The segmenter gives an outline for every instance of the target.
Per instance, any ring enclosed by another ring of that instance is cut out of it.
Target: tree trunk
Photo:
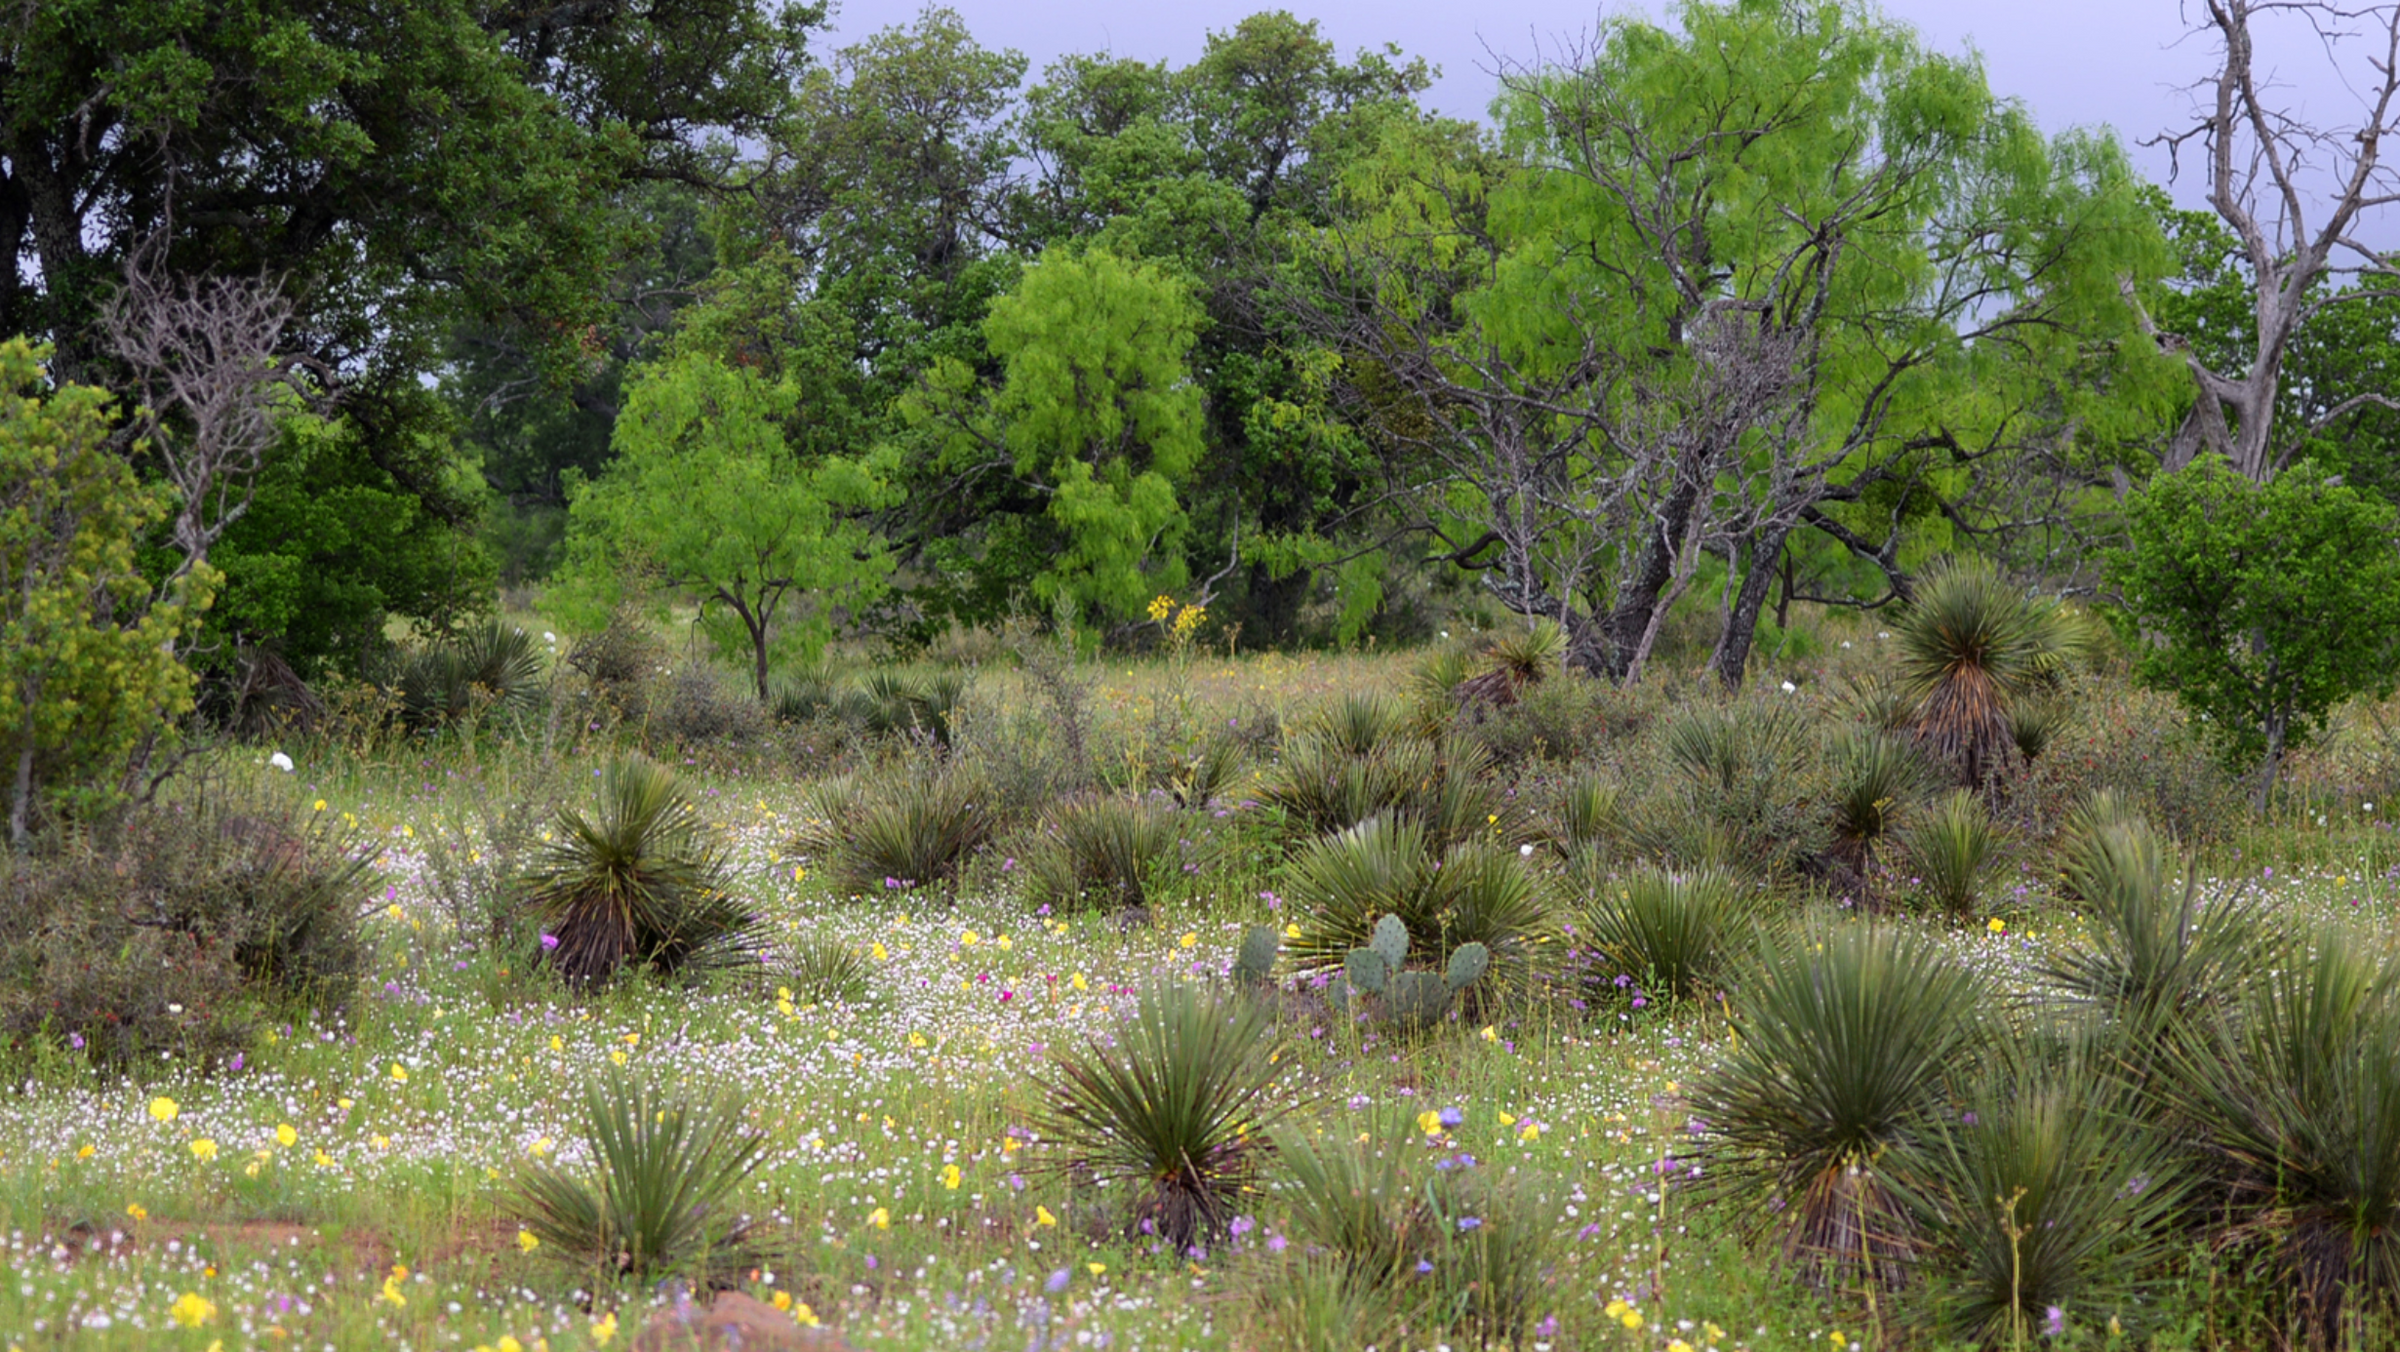
[[[1602,670],[1592,673],[1622,684],[1631,670],[1635,653],[1641,651],[1643,635],[1650,633],[1660,597],[1674,579],[1675,567],[1693,511],[1697,508],[1702,487],[1699,475],[1679,467],[1676,485],[1667,498],[1661,518],[1644,541],[1634,575],[1605,620],[1599,623]]]
[[[1739,690],[1744,682],[1748,657],[1752,649],[1756,624],[1771,585],[1779,574],[1790,527],[1771,523],[1753,541],[1754,558],[1751,567],[1746,571],[1711,658],[1711,666],[1728,692]]]
[[[2288,722],[2288,714],[2279,708],[2268,715],[2266,731],[2268,746],[2260,768],[2253,804],[2254,812],[2263,815],[2269,808],[2278,773]]]

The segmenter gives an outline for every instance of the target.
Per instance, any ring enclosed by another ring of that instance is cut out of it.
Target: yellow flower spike
[[[609,1057],[612,1064],[622,1067],[627,1063],[627,1056],[622,1050],[612,1050]]]
[[[879,1230],[888,1230],[890,1223],[890,1216],[887,1208],[877,1206],[869,1217],[869,1223]]]
[[[313,1153],[313,1163],[320,1167],[330,1168],[335,1166],[335,1160],[323,1150],[319,1149]]]
[[[1619,1318],[1630,1308],[1622,1298],[1614,1298],[1604,1308],[1604,1314],[1613,1320]]]
[[[295,1127],[289,1122],[277,1125],[274,1136],[278,1144],[285,1148],[290,1148],[297,1144],[297,1132]]]
[[[880,941],[873,943],[870,951],[873,958],[878,961],[886,961],[889,957],[888,951]]]
[[[540,1245],[540,1240],[528,1230],[521,1228],[517,1235],[517,1243],[521,1252],[530,1253]]]
[[[148,1105],[149,1114],[157,1121],[163,1123],[173,1120],[179,1112],[178,1104],[170,1098],[161,1096],[152,1098]]]
[[[1536,1123],[1528,1121],[1518,1132],[1519,1139],[1526,1142],[1536,1141],[1540,1134],[1540,1127]]]
[[[1084,973],[1078,972],[1071,976],[1071,985],[1076,991],[1081,992],[1089,989]]]
[[[189,1149],[194,1156],[203,1161],[212,1161],[218,1156],[218,1147],[211,1138],[196,1138],[189,1142]]]
[[[962,1174],[957,1164],[949,1164],[944,1167],[941,1178],[944,1187],[949,1190],[956,1190],[960,1187],[962,1180]]]
[[[1480,1031],[1479,1035],[1482,1040],[1488,1043],[1496,1043],[1499,1039],[1494,1025],[1486,1025]]]
[[[1046,1206],[1037,1204],[1035,1222],[1037,1226],[1055,1226],[1057,1222],[1056,1217],[1047,1210]]]
[[[638,1046],[642,1035],[638,1032],[630,1032],[622,1036],[622,1040],[629,1046]]]
[[[1710,1341],[1722,1341],[1727,1335],[1721,1327],[1712,1322],[1705,1322],[1702,1329]]]

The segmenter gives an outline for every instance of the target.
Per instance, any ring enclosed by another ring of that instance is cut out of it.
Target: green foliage
[[[520,1186],[514,1210],[548,1256],[573,1265],[605,1283],[675,1273],[704,1276],[736,1272],[754,1260],[748,1224],[736,1210],[733,1196],[763,1161],[765,1137],[751,1128],[735,1104],[689,1101],[614,1073],[584,1091],[582,1137],[590,1159],[586,1171],[536,1162]]]
[[[1955,767],[1967,784],[1979,784],[2003,763],[2006,752],[2017,744],[2010,716],[2039,681],[2054,632],[2047,607],[2033,603],[1986,558],[1957,554],[1925,575],[1907,609],[1894,622],[1901,688],[1914,703],[1912,730],[1937,758]]]
[[[571,983],[603,983],[628,967],[672,976],[685,970],[737,965],[751,959],[759,937],[756,919],[733,894],[729,857],[674,772],[643,757],[627,754],[612,760],[601,777],[596,813],[562,809],[554,829],[556,838],[543,848],[523,884],[524,907],[547,935],[545,960]]]
[[[2132,617],[2165,642],[2142,653],[2141,679],[2174,692],[2205,724],[2229,764],[2258,767],[2256,805],[2264,809],[2285,751],[2307,745],[2336,703],[2358,692],[2390,692],[2400,623],[2400,509],[2329,479],[2311,463],[2296,464],[2265,485],[2250,483],[2217,457],[2205,457],[2182,470],[2161,476],[2126,501],[2127,547],[2109,560]]]
[[[1759,970],[1731,1007],[1739,1044],[1693,1091],[1694,1112],[1708,1124],[1706,1148],[1712,1185],[1779,1231],[1786,1254],[1864,1270],[1868,1281],[1892,1281],[1914,1248],[1906,1216],[1886,1177],[1888,1153],[1918,1143],[1973,1073],[1983,1035],[1975,1022],[1983,984],[1931,938],[1856,923],[1820,933],[1800,932],[1764,943]]]
[[[830,935],[812,934],[801,938],[783,957],[780,971],[793,1001],[851,1006],[865,1003],[871,995],[874,968],[862,950]]]
[[[1682,773],[1666,790],[1624,810],[1630,841],[1640,853],[1689,867],[1720,866],[1768,876],[1786,874],[1821,845],[1825,822],[1809,774],[1814,747],[1804,711],[1789,702],[1751,698],[1724,706],[1688,708],[1666,727],[1664,751],[1669,762]]]
[[[111,447],[108,396],[98,389],[48,382],[46,350],[13,338],[0,342],[0,576],[8,580],[0,590],[0,765],[7,774],[11,847],[22,847],[41,809],[108,796],[134,747],[192,706],[193,676],[175,656],[178,639],[210,599],[216,575],[204,565],[192,571],[179,594],[152,604],[151,588],[136,567],[136,543],[168,511],[165,494],[139,485],[127,460]]]
[[[1933,776],[1913,743],[1894,733],[1870,729],[1851,730],[1837,746],[1831,796],[1831,820],[1836,849],[1851,868],[1863,876],[1872,865],[1875,849],[1915,805]]]
[[[1437,856],[1428,846],[1426,831],[1411,823],[1376,817],[1309,845],[1293,860],[1285,890],[1301,913],[1301,936],[1287,941],[1287,949],[1300,971],[1327,971],[1343,965],[1353,949],[1384,948],[1379,957],[1392,973],[1413,965],[1443,971],[1460,945],[1483,944],[1503,984],[1522,979],[1538,938],[1548,930],[1548,912],[1531,872],[1515,852],[1479,843],[1460,844]],[[1407,943],[1395,961],[1390,952],[1403,935]],[[1397,919],[1397,935],[1383,922]]]
[[[2090,946],[2052,949],[2044,961],[2043,973],[2064,995],[2095,1010],[2141,1047],[2162,1035],[2176,1033],[2206,1006],[2223,1008],[2269,951],[2256,908],[2234,896],[2202,906],[2198,874],[2189,870],[2178,884],[2168,841],[2136,818],[2109,819],[2115,804],[2104,799],[2088,803],[2061,852],[2066,881],[2092,917]]]
[[[1162,869],[1171,869],[1179,859],[1177,814],[1147,801],[1107,797],[1070,800],[1054,807],[1039,837],[1022,861],[1025,874],[1025,899],[1060,909],[1121,909],[1149,904],[1152,882]]]
[[[1253,1181],[1269,1144],[1264,1133],[1283,1109],[1270,1095],[1282,1072],[1270,1056],[1275,1044],[1273,1010],[1261,1001],[1222,999],[1186,984],[1148,990],[1110,1038],[1091,1038],[1079,1049],[1058,1053],[1042,1092],[1040,1123],[1071,1164],[1106,1182],[1126,1184],[1138,1195],[1125,1233],[1154,1235],[1179,1252],[1222,1235],[1233,1217],[1238,1195]]]
[[[1759,910],[1754,894],[1731,876],[1713,869],[1678,873],[1644,865],[1620,877],[1595,880],[1591,894],[1576,911],[1577,939],[1600,960],[1599,976],[1629,975],[1650,997],[1662,999],[1705,998],[1736,969],[1736,959],[1750,936]]]
[[[984,785],[963,768],[908,768],[858,792],[848,814],[831,820],[837,843],[830,853],[835,884],[850,895],[876,895],[888,890],[940,887],[953,881],[968,857],[988,843],[1000,825]]]
[[[746,657],[759,701],[770,700],[769,668],[778,654],[814,659],[832,630],[832,606],[861,606],[880,596],[891,563],[856,512],[889,504],[880,469],[869,463],[828,454],[804,464],[792,453],[783,430],[802,402],[803,390],[701,354],[684,353],[639,371],[614,432],[615,459],[600,477],[571,487],[567,574],[568,613],[596,626],[626,598],[629,586],[657,589],[660,602],[683,595],[699,602],[699,626],[722,656]]]
[[[543,691],[545,656],[542,646],[525,629],[492,617],[467,628],[464,632],[432,643],[400,659],[385,681],[401,718],[412,729],[421,730],[452,725],[473,715],[522,713],[538,705]]]
[[[2390,1050],[2400,1038],[2400,1000],[2392,973],[2353,936],[2329,928],[2312,936],[2310,961],[2288,961],[2256,978],[2237,1018],[2212,1022],[2177,1048],[2172,1092],[2176,1104],[2226,1170],[2236,1234],[2261,1238],[2293,1318],[2317,1346],[2331,1346],[2346,1321],[2369,1315],[2391,1316],[2400,1302],[2400,1232],[2391,1223],[2400,1212],[2400,1061]]]
[[[1998,863],[1999,833],[1981,799],[1971,790],[1956,789],[1939,800],[1903,835],[1911,866],[1932,902],[1952,918],[1971,918],[1986,881]]]

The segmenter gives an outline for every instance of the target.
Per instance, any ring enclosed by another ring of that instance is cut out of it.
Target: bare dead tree
[[[2381,137],[2400,128],[2400,4],[2302,0],[2205,0],[2196,31],[2213,35],[2219,47],[2216,73],[2194,86],[2197,121],[2144,143],[2165,146],[2178,169],[2183,150],[2197,145],[2207,165],[2210,205],[2238,238],[2252,276],[2254,325],[2244,370],[2218,371],[2175,335],[2153,335],[2182,354],[2199,391],[2194,406],[2169,446],[2167,468],[2180,468],[2203,448],[2226,456],[2242,474],[2261,483],[2276,474],[2302,437],[2287,437],[2279,453],[2272,421],[2284,360],[2294,334],[2326,306],[2400,294],[2400,272],[2363,239],[2362,220],[2400,199],[2400,182],[2381,158]],[[2274,72],[2257,51],[2260,21],[2269,17],[2305,26],[2332,62],[2362,46],[2369,79],[2355,88],[2360,107],[2354,125],[2340,128],[2310,125],[2275,98]],[[2362,391],[2338,402],[2320,425],[2368,403],[2400,408],[2382,391]],[[2320,217],[2312,211],[2312,179],[2333,183]],[[2317,289],[2328,276],[2358,283],[2329,291]]]
[[[161,595],[181,586],[223,534],[248,511],[258,472],[274,439],[278,391],[291,389],[290,366],[277,361],[278,345],[294,313],[291,302],[274,279],[177,276],[166,268],[163,230],[130,252],[122,288],[101,308],[101,326],[115,355],[126,364],[139,405],[127,433],[148,444],[178,498],[171,536],[181,559],[161,586]]]

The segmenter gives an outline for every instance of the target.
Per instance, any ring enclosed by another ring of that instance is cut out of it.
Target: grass
[[[876,770],[868,750],[785,757],[704,745],[669,752],[777,971],[829,945],[859,958],[871,998],[825,1000],[789,981],[618,982],[585,992],[528,971],[523,954],[459,943],[428,859],[433,846],[479,850],[477,800],[543,783],[541,743],[464,729],[439,740],[293,745],[289,779],[246,752],[229,773],[289,794],[385,847],[366,931],[372,974],[345,1013],[271,1015],[240,1070],[205,1076],[169,1063],[135,1080],[95,1075],[54,1044],[12,1056],[0,1125],[0,1338],[34,1347],[320,1347],[623,1346],[668,1294],[630,1281],[599,1292],[520,1239],[515,1199],[541,1168],[582,1168],[582,1095],[610,1075],[655,1074],[695,1101],[733,1101],[761,1139],[756,1166],[733,1190],[756,1261],[729,1279],[752,1295],[805,1307],[859,1348],[1078,1347],[1240,1349],[1348,1343],[1352,1315],[1419,1321],[1385,1348],[1472,1345],[1476,1318],[1452,1342],[1414,1305],[1380,1306],[1307,1251],[1289,1170],[1267,1165],[1198,1257],[1125,1232],[1124,1186],[1049,1165],[1065,1153],[1041,1130],[1041,1085],[1060,1051],[1113,1035],[1137,992],[1169,978],[1221,981],[1248,926],[1297,924],[1285,825],[1255,795],[1259,761],[1195,820],[1210,865],[1151,899],[1149,924],[1025,903],[1002,837],[944,894],[852,889],[791,847],[829,773]],[[1287,1111],[1276,1133],[1329,1151],[1368,1132],[1416,1182],[1462,1154],[1524,1189],[1511,1202],[1549,1221],[1532,1294],[1492,1318],[1516,1349],[1766,1349],[1883,1346],[1856,1280],[1813,1287],[1774,1264],[1738,1214],[1692,1188],[1694,1092],[1739,1049],[1722,1004],[1585,1000],[1566,991],[1508,1001],[1479,1021],[1405,1039],[1330,1015],[1291,975],[1287,939],[1276,1080],[1256,1115]],[[2400,910],[2391,832],[2363,719],[2299,775],[2292,807],[2197,839],[2190,865],[2209,903],[2239,893],[2283,926],[2340,924],[2385,947]],[[1092,670],[1096,745],[1143,737],[1179,699],[1209,728],[1270,715],[1297,730],[1347,691],[1401,692],[1414,656],[1201,656],[1183,664],[1112,662]],[[1985,983],[1980,1018],[2017,1020],[2050,985],[2056,956],[2092,945],[2091,908],[2054,897],[2055,870],[2028,865],[1989,881],[1983,902],[2007,918],[1886,917]],[[2151,1288],[2142,1334],[2158,1350],[2265,1346],[2273,1284],[2207,1268]],[[1540,777],[1639,788],[1671,720],[1667,697],[1632,693],[1622,730],[1588,763],[1531,768],[1516,801],[1559,803]],[[613,734],[562,722],[550,747],[557,780],[596,789]],[[1846,913],[1794,883],[1769,899],[1783,917],[1839,930]],[[1014,672],[978,674],[981,696],[1030,702]],[[2070,729],[2042,757],[2045,774],[2090,754]],[[1459,1215],[1446,1214],[1455,1261],[1524,1264],[1460,1246]],[[2075,1324],[2076,1346],[2104,1346],[2100,1328]]]

